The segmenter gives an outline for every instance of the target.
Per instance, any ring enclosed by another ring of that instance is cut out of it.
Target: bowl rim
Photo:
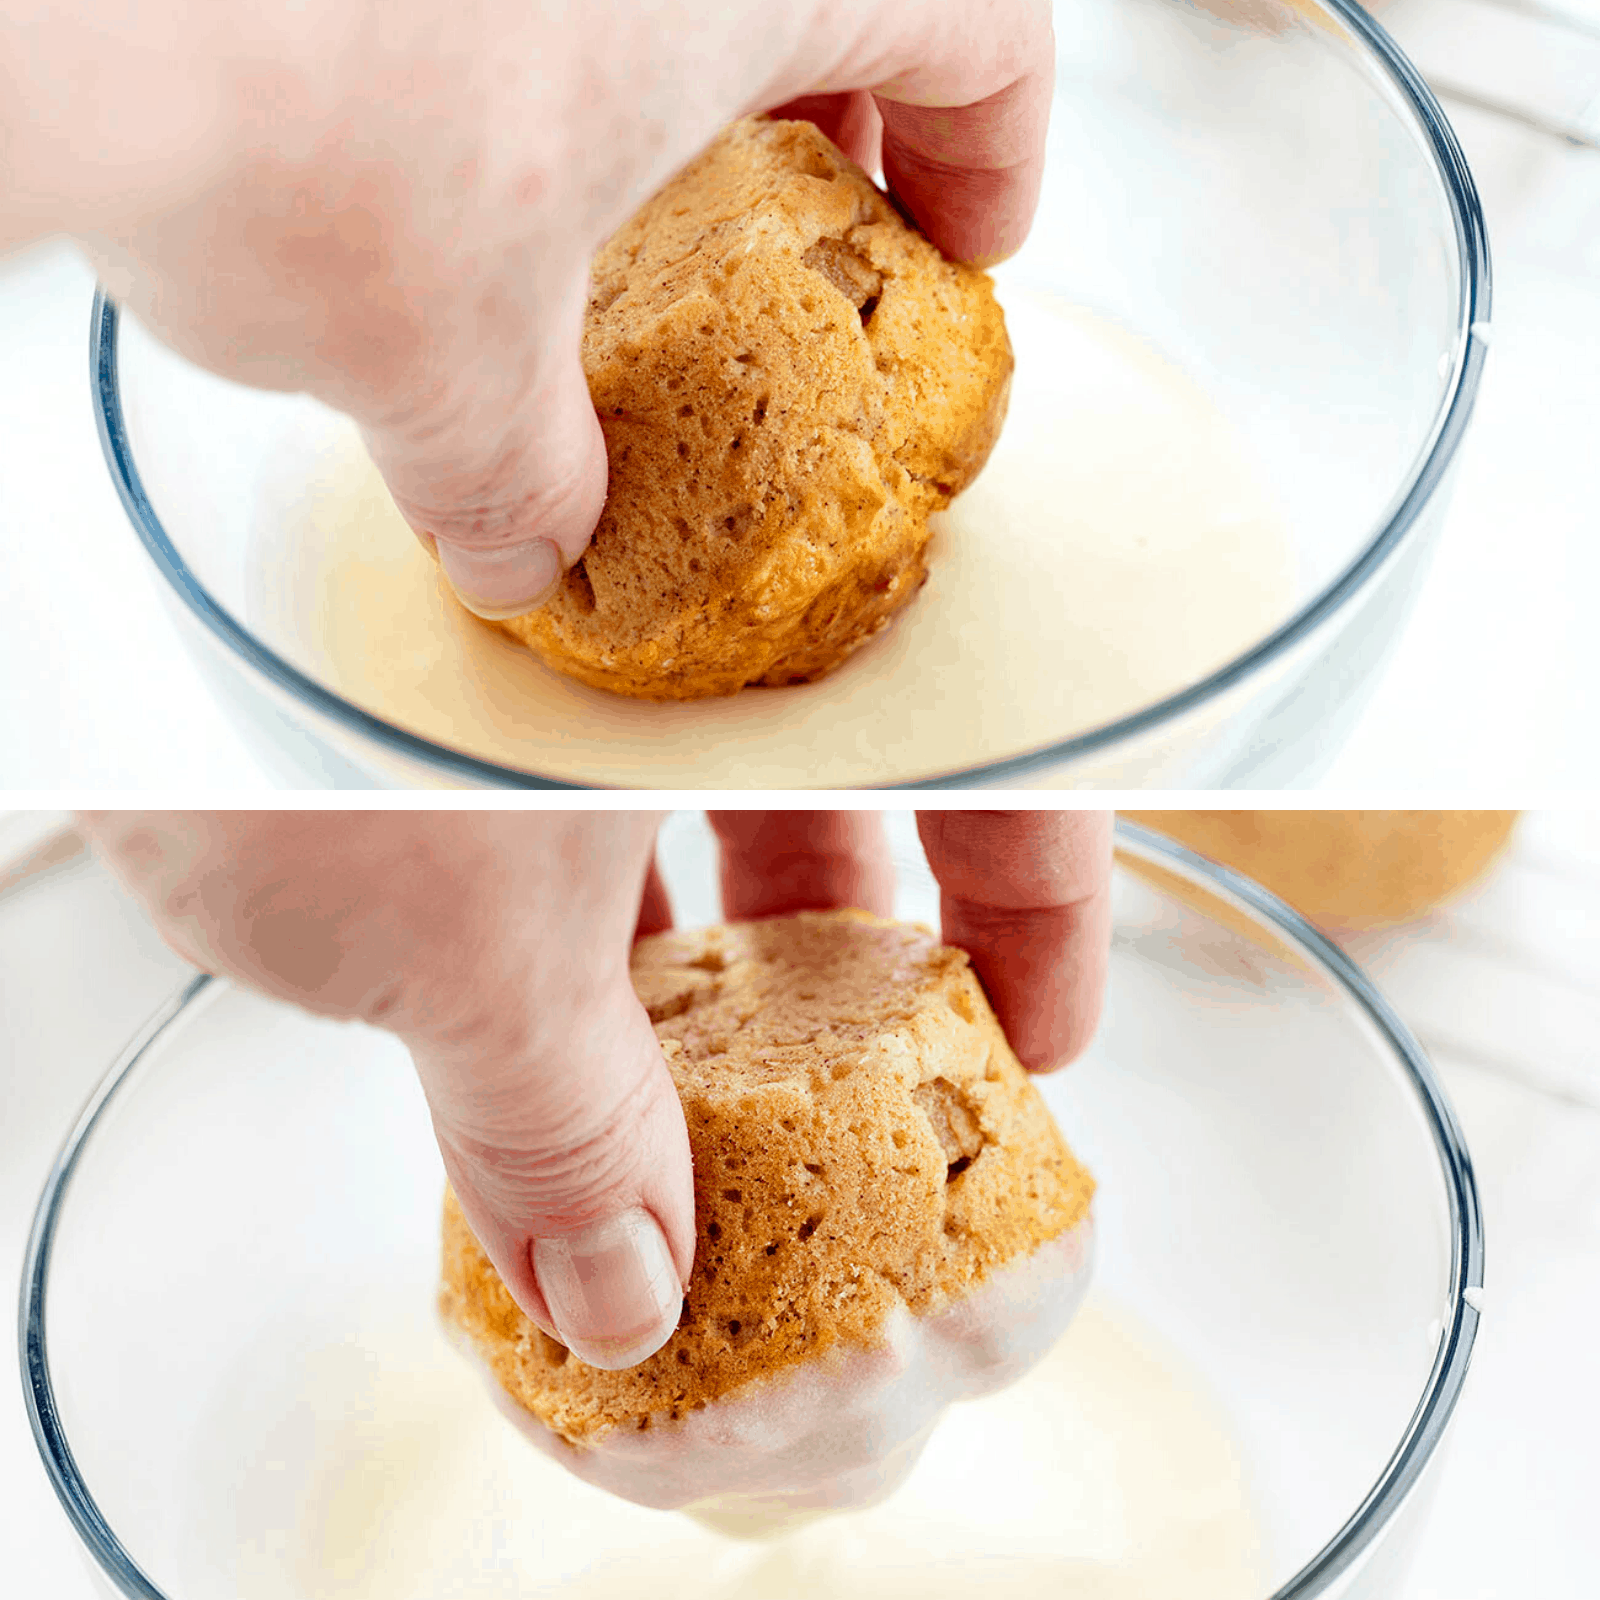
[[[1484,1258],[1483,1223],[1475,1175],[1461,1127],[1430,1063],[1419,1044],[1361,968],[1296,912],[1253,881],[1139,825],[1118,819],[1118,855],[1157,862],[1264,925],[1354,1003],[1392,1054],[1415,1094],[1440,1164],[1452,1245],[1446,1304],[1430,1373],[1407,1425],[1376,1480],[1334,1535],[1270,1600],[1314,1600],[1332,1595],[1344,1574],[1364,1558],[1404,1506],[1443,1438],[1465,1380],[1479,1324]],[[53,1245],[63,1207],[88,1142],[119,1092],[135,1079],[162,1041],[210,1002],[234,989],[230,981],[203,973],[190,977],[158,1008],[111,1065],[66,1137],[41,1191],[26,1247],[19,1300],[19,1351],[26,1410],[45,1471],[84,1548],[118,1593],[132,1600],[173,1600],[143,1573],[102,1514],[77,1465],[56,1404],[45,1327]]]
[[[1444,192],[1456,238],[1459,290],[1450,379],[1430,430],[1378,529],[1346,567],[1273,631],[1202,679],[1131,714],[1030,751],[905,780],[885,780],[860,787],[911,790],[1026,780],[1089,755],[1105,752],[1178,718],[1253,677],[1363,595],[1414,529],[1451,465],[1475,403],[1488,345],[1493,284],[1486,227],[1477,191],[1458,140],[1435,96],[1382,27],[1350,0],[1313,0],[1339,20],[1364,55],[1390,82],[1416,123]],[[638,786],[548,777],[504,765],[424,737],[361,708],[295,666],[256,636],[205,588],[168,535],[144,488],[127,434],[118,378],[119,307],[98,285],[90,317],[90,379],[97,434],[117,492],[141,542],[169,587],[208,633],[281,692],[358,736],[455,780],[479,786],[544,790],[633,788]]]

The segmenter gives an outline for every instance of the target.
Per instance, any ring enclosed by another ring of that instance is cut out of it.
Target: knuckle
[[[435,1115],[441,1141],[472,1171],[478,1192],[497,1209],[520,1215],[532,1208],[546,1225],[578,1226],[613,1211],[619,1197],[631,1197],[658,1144],[651,1127],[660,1110],[659,1062],[647,1060],[603,1098],[594,1096],[589,1078],[565,1065],[531,1073],[502,1073],[492,1088],[480,1088],[447,1125]]]
[[[1026,915],[1075,905],[1098,891],[1101,875],[1096,863],[1102,833],[1109,840],[1109,825],[1100,813],[1004,811],[937,812],[923,827],[933,869],[946,893],[971,908]]]
[[[466,410],[460,418],[440,417],[427,429],[368,439],[398,510],[410,526],[441,541],[484,551],[529,538],[531,530],[591,528],[604,494],[604,460],[580,449],[550,450],[524,431],[508,437],[503,416],[490,420]],[[497,443],[485,449],[484,439],[493,437]]]

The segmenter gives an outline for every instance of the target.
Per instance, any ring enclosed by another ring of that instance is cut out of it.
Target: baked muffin
[[[645,699],[690,699],[812,679],[830,670],[889,621],[925,581],[928,517],[972,481],[988,457],[1003,420],[1013,362],[1003,320],[986,273],[948,261],[812,123],[747,119],[732,125],[642,209],[597,255],[581,355],[610,456],[609,495],[591,546],[546,605],[499,625],[555,668],[594,686]]]
[[[1174,810],[1128,811],[1124,815],[1258,881],[1311,920],[1339,933],[1401,924],[1431,910],[1480,876],[1506,845],[1518,813],[1502,811],[1446,811]]]
[[[809,914],[649,938],[637,946],[633,973],[683,1100],[695,1165],[697,1249],[680,1325],[662,1350],[628,1371],[592,1369],[538,1329],[515,1306],[453,1200],[446,1196],[442,1313],[489,1368],[506,1409],[533,1439],[584,1478],[647,1506],[692,1508],[727,1525],[878,1499],[908,1472],[938,1416],[951,1401],[1003,1386],[1044,1355],[1070,1320],[1089,1280],[1091,1178],[1072,1156],[1033,1083],[1014,1056],[963,953],[940,946],[929,932],[854,913]]]

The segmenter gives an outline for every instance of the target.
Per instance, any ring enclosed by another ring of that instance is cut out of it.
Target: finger
[[[901,103],[880,95],[883,170],[889,190],[947,256],[990,266],[1015,253],[1024,243],[1036,211],[1043,177],[1044,148],[1054,71],[1046,67],[975,104],[957,108]]]
[[[421,402],[365,430],[366,441],[401,514],[437,558],[451,586],[466,608],[491,621],[521,614],[546,601],[587,547],[606,495],[606,450],[580,361],[582,297],[578,296],[536,345],[534,358],[502,367],[506,346],[478,350]]]
[[[933,241],[951,257],[989,265],[1015,252],[1028,234],[1040,190],[1054,74],[1055,50],[1049,0],[925,0],[867,7],[864,23],[841,55],[835,52],[819,73],[815,57],[801,52],[770,98],[784,105],[817,98],[837,107],[856,91],[871,90],[881,118],[882,166],[889,189]],[[817,16],[837,33],[828,12]]]
[[[412,1050],[449,1176],[469,1222],[522,1309],[592,1365],[629,1366],[661,1346],[676,1325],[695,1243],[692,1168],[682,1108],[653,1028],[629,980],[630,937],[646,899],[659,816],[645,812],[338,812],[93,814],[84,819],[109,861],[166,928],[215,968],[324,1015],[362,1019],[393,1030]]]
[[[641,899],[640,909],[633,936],[635,941],[655,933],[670,930],[674,924],[670,898],[656,860],[652,855]]]
[[[535,929],[518,988],[529,1004],[503,1003],[492,1015],[408,1040],[430,1105],[445,1167],[465,1216],[518,1305],[589,1365],[613,1370],[635,1365],[663,1345],[677,1325],[695,1248],[692,1162],[681,1103],[652,1025],[628,977],[628,932],[671,915],[653,857],[657,818],[615,815],[616,826],[598,830],[584,818],[565,836],[560,856],[569,878],[554,917],[567,925]],[[596,851],[606,853],[609,872],[597,872]]]
[[[632,1366],[660,1348],[678,1324],[695,1245],[691,1154],[680,1100],[649,1018],[631,986],[626,956],[629,927],[670,923],[670,907],[653,860],[654,828],[621,827],[599,838],[586,827],[570,837],[568,928],[540,927],[522,967],[527,1006],[506,1002],[493,1013],[407,1038],[429,1103],[444,1164],[465,1217],[518,1305],[590,1366],[616,1369]],[[592,899],[595,848],[605,848],[620,871],[621,893]]]
[[[520,1043],[469,1055],[431,1045],[413,1045],[413,1055],[429,1101],[447,1175],[473,1231],[516,1301],[532,1319],[590,1365],[615,1370],[635,1365],[662,1346],[677,1325],[693,1256],[694,1216],[690,1152],[681,1104],[651,1024],[630,986],[596,990],[588,1002]]]
[[[1098,1023],[1107,973],[1110,929],[1111,816],[1104,812],[940,812],[919,812],[918,825],[931,870],[940,885],[943,936],[947,942],[967,950],[1013,1048],[1028,1067],[1046,1071],[1071,1061],[1087,1046]]]
[[[880,815],[874,812],[834,811],[720,811],[707,814],[721,846],[721,886],[724,915],[732,920],[780,915],[794,911],[857,908],[885,916],[892,913],[894,886],[893,869]]]
[[[870,175],[876,175],[881,169],[882,120],[872,95],[864,90],[845,94],[803,96],[771,110],[772,117],[810,121],[859,166]]]
[[[154,213],[119,237],[94,240],[97,266],[161,336],[183,354],[232,378],[268,388],[307,392],[355,418],[401,514],[431,551],[467,605],[491,618],[532,607],[584,550],[598,518],[606,486],[605,450],[581,367],[580,345],[588,292],[589,241],[572,234],[543,238],[536,250],[514,225],[443,177],[443,149],[422,145],[404,106],[367,96],[359,134],[351,125],[305,149],[300,128],[282,149],[266,138],[177,210]]]

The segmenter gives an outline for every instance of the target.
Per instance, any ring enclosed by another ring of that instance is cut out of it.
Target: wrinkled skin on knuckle
[[[981,906],[1023,910],[1056,906],[1082,892],[1084,873],[1080,838],[1084,826],[1069,815],[1019,811],[933,812],[919,817],[919,828],[946,894]]]
[[[662,1158],[662,1125],[676,1100],[643,1013],[624,1028],[608,1026],[601,1012],[587,1008],[587,1014],[551,1020],[547,1038],[525,1055],[480,1058],[477,1071],[418,1057],[440,1141],[469,1180],[480,1201],[501,1216],[515,1216],[530,1228],[574,1228],[635,1202]],[[604,1056],[605,1071],[587,1066],[597,1055]],[[530,1204],[537,1205],[538,1216],[521,1217]],[[603,1009],[615,1015],[616,1002]]]

